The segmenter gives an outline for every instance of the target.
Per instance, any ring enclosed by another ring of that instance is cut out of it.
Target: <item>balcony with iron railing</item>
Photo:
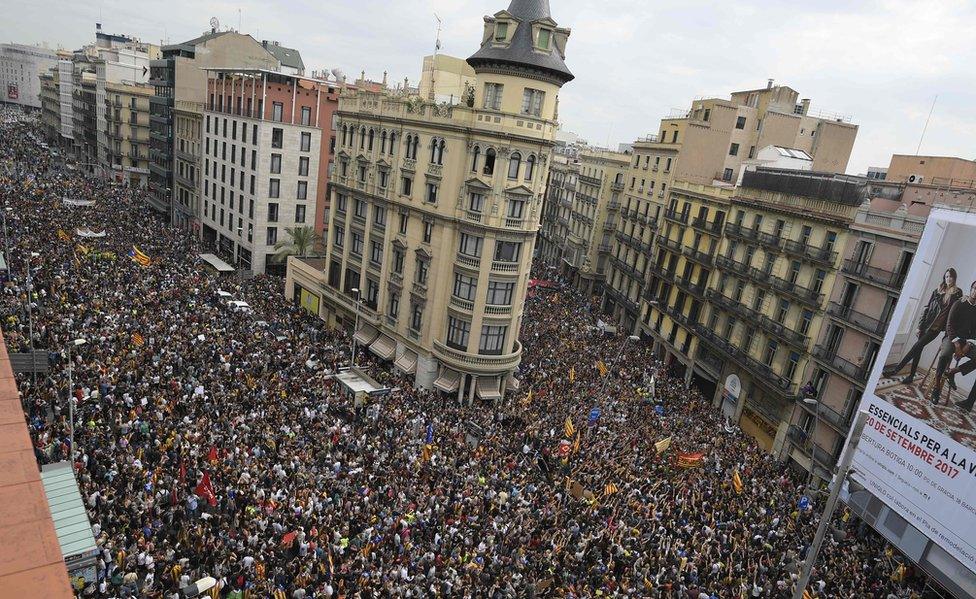
[[[658,237],[658,244],[671,251],[680,254],[682,250],[682,246],[681,241],[673,240],[663,235]]]
[[[704,283],[698,282],[694,282],[688,278],[677,274],[674,278],[674,282],[678,285],[678,287],[699,298],[705,298],[707,287]]]
[[[689,247],[684,247],[682,251],[687,258],[703,265],[711,267],[714,259],[711,253],[707,253],[697,249]]]
[[[823,346],[817,346],[813,351],[814,357],[829,368],[847,378],[863,389],[867,379],[869,364],[856,364],[840,356],[835,348],[831,348]]]
[[[637,221],[647,226],[654,227],[657,225],[657,220],[655,217],[642,213],[637,215]]]
[[[854,310],[852,306],[845,306],[836,302],[830,302],[827,309],[827,313],[833,317],[851,325],[862,332],[879,340],[882,339],[889,323],[887,320],[881,320],[858,311]]]
[[[620,271],[635,279],[642,279],[643,276],[638,269],[619,258],[615,256],[611,256],[611,260],[617,268]]]
[[[824,295],[814,290],[800,285],[777,276],[770,276],[769,280],[770,284],[776,291],[790,296],[798,300],[802,303],[816,310],[821,310],[824,299]]]
[[[611,286],[606,286],[605,293],[615,301],[619,305],[623,306],[626,310],[632,314],[637,314],[639,309],[638,304],[630,299],[630,298]]]
[[[614,198],[609,201],[607,205],[607,209],[610,211],[619,210],[621,206],[619,200]]]
[[[725,231],[727,235],[750,241],[758,239],[758,230],[744,227],[744,226],[734,223],[727,223],[725,226]]]
[[[759,231],[757,237],[757,239],[761,245],[768,249],[780,251],[783,240],[778,236],[767,232]]]
[[[624,187],[624,183],[621,181],[615,181],[611,183],[611,189],[614,191],[623,191]]]
[[[720,255],[715,258],[715,262],[718,267],[729,270],[731,274],[742,273],[747,273],[750,267],[743,263],[737,261],[726,255]]]
[[[861,395],[855,387],[849,387],[843,403],[837,410],[829,405],[831,400],[825,397],[826,384],[814,398],[820,403],[811,405],[803,401],[801,396],[797,398],[797,405],[812,415],[819,415],[820,420],[833,427],[837,432],[845,434],[849,431],[852,415],[859,404]]]
[[[674,210],[668,210],[664,211],[664,219],[683,225],[687,225],[689,218],[689,213],[685,212],[678,212]]]
[[[598,178],[586,175],[579,175],[579,181],[590,185],[599,187],[601,185],[601,181]]]
[[[904,273],[887,270],[871,266],[865,263],[856,261],[849,259],[845,259],[842,268],[842,272],[857,279],[882,287],[889,290],[898,291],[903,285],[905,277]]]
[[[799,257],[830,266],[836,262],[837,256],[837,252],[827,248],[822,248],[811,245],[807,242],[800,240],[784,240],[781,247],[788,253],[792,254]]]
[[[721,222],[716,222],[708,221],[707,218],[695,217],[692,221],[692,226],[696,229],[714,236],[721,236],[723,225]]]

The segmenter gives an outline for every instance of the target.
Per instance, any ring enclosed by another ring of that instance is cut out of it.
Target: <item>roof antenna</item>
[[[916,156],[918,156],[920,152],[920,149],[926,133],[928,125],[938,98],[937,94],[934,99],[927,118],[924,125],[923,129],[916,152]]]

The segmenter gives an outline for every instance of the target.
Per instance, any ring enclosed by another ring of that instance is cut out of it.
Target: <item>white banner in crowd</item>
[[[932,210],[859,408],[868,413],[864,432],[855,454],[852,477],[968,568],[976,571],[976,417],[969,401],[976,398],[976,215],[951,210]],[[951,389],[944,374],[951,366],[960,368],[954,379],[957,389]],[[938,330],[938,336],[919,339],[919,330],[931,326]],[[918,355],[918,371],[913,379],[907,376],[912,356]],[[959,298],[960,292],[954,291],[949,284],[959,287],[962,298],[955,301],[942,300],[952,306],[939,309],[939,298]],[[933,320],[943,309],[947,310],[943,319]],[[932,402],[938,390],[939,403]]]
[[[92,206],[96,203],[95,200],[87,200],[73,199],[65,197],[62,200],[65,205],[85,207]]]
[[[105,231],[95,232],[88,228],[76,228],[76,233],[79,237],[88,238],[102,238],[106,236]]]

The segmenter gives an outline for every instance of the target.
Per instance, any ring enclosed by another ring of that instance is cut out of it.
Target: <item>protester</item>
[[[4,111],[0,131],[0,194],[7,211],[10,278],[0,299],[8,352],[37,348],[53,353],[50,374],[17,376],[39,463],[69,459],[68,395],[75,402],[75,467],[99,548],[98,575],[79,595],[97,597],[177,597],[180,588],[207,575],[220,581],[214,596],[310,598],[351,597],[666,597],[694,599],[790,596],[824,499],[815,497],[810,511],[797,508],[805,481],[724,421],[700,393],[667,373],[646,344],[606,335],[595,328],[596,305],[569,289],[535,289],[525,308],[520,386],[498,404],[459,405],[455,397],[415,388],[389,366],[360,351],[358,362],[377,380],[396,390],[367,415],[335,386],[329,375],[350,362],[350,339],[285,299],[280,278],[219,278],[202,267],[198,242],[151,215],[140,190],[95,179],[61,164],[42,145],[35,120]],[[924,597],[923,583],[869,528],[842,514],[835,524],[849,533],[844,541],[827,540],[810,590],[814,597]],[[248,302],[254,314],[230,310],[218,297],[218,288]],[[536,277],[558,281],[555,271],[536,264]],[[129,257],[134,246],[150,260],[146,267]],[[82,227],[105,237],[78,237]],[[64,199],[96,202],[86,206],[65,204]],[[68,346],[73,387],[68,389]]]

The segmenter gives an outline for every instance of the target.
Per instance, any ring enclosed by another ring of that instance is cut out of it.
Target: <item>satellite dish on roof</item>
[[[210,20],[210,25],[213,30],[215,30],[219,29],[219,25],[220,25],[219,21],[217,17],[212,17]]]

